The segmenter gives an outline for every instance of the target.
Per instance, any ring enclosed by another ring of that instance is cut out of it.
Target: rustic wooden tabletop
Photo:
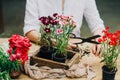
[[[95,70],[96,76],[96,77],[92,79],[95,80],[102,80],[102,71],[101,66],[102,68],[102,63],[100,63],[101,58],[97,56],[95,56],[92,54],[88,55],[90,56],[84,56],[81,60],[81,61],[89,64],[92,65],[94,72]],[[120,57],[119,55],[118,62],[118,68],[117,66],[118,70],[116,74],[115,80],[120,80]],[[64,78],[60,79],[42,79],[45,80],[86,80],[86,78],[72,78],[74,79],[68,78]],[[34,80],[32,79],[27,75],[23,74],[16,80]],[[39,48],[39,46],[35,44],[33,44],[30,49],[30,50],[29,54],[32,55],[31,53],[32,53]],[[6,43],[8,40],[8,38],[0,38],[0,45],[2,43]],[[88,47],[92,47],[92,45],[87,43],[84,45],[90,46]],[[76,41],[74,40],[73,40],[74,42]]]

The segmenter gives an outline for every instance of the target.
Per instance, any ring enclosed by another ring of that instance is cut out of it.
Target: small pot
[[[18,78],[21,74],[21,72],[19,71],[13,71],[10,73],[10,77],[13,79]]]
[[[65,62],[67,58],[67,56],[62,56],[62,57],[55,54],[53,54],[53,60],[59,62],[65,63]]]
[[[55,49],[52,47],[51,46],[49,51],[48,48],[47,48],[44,46],[43,45],[40,49],[39,55],[38,56],[42,58],[48,59],[52,59],[52,54],[53,54]]]
[[[117,71],[117,68],[113,70],[112,68],[111,70],[109,69],[105,66],[103,66],[102,69],[102,80],[115,80],[115,76]]]

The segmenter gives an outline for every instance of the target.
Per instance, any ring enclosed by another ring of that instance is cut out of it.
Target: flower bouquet
[[[119,49],[120,43],[120,30],[116,31],[117,32],[111,33],[109,31],[109,27],[106,27],[105,31],[104,29],[103,31],[104,35],[100,38],[97,40],[102,43],[102,51],[101,51],[103,58],[101,62],[105,63],[104,64],[102,68],[103,70],[103,79],[101,80],[114,80],[115,74],[117,70],[117,59],[120,53],[120,49],[119,51],[120,47]],[[107,74],[108,73],[108,75],[104,75]]]
[[[27,37],[24,37],[17,34],[13,35],[12,35],[9,40],[9,49],[6,51],[5,52],[3,48],[0,49],[0,55],[1,53],[0,57],[1,55],[0,60],[0,71],[7,71],[9,74],[11,78],[15,78],[19,76],[21,72],[20,69],[23,64],[24,66],[25,61],[28,59],[28,55],[29,47],[31,46],[30,41]]]

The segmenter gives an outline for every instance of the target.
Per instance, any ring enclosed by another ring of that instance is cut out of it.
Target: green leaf
[[[11,80],[11,79],[8,72],[6,71],[2,71],[4,72],[0,72],[0,80]]]

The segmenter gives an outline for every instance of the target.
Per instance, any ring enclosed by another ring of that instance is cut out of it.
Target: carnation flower
[[[24,64],[24,63],[28,58],[28,54],[29,48],[31,45],[30,40],[26,37],[21,36],[17,34],[13,35],[12,35],[9,40],[9,48],[8,52],[10,56],[10,60],[12,61],[21,60],[23,64]]]
[[[68,42],[70,35],[75,27],[76,27],[76,23],[74,22],[72,18],[74,17],[72,16],[68,16],[60,15],[56,13],[55,13],[51,16],[46,16],[48,17],[44,16],[39,18],[39,19],[41,22],[41,26],[40,30],[41,36],[41,41],[42,45],[48,47],[49,49],[52,45],[52,41],[53,39],[56,41],[55,44],[56,42],[55,46],[56,50],[63,55],[63,53],[66,53],[66,51],[65,51],[68,45]]]
[[[105,31],[104,29],[103,31],[104,35],[100,38],[98,40],[101,44],[102,42],[102,53],[101,51],[103,58],[101,62],[104,62],[107,67],[111,69],[111,68],[114,69],[115,69],[117,64],[116,65],[116,61],[120,53],[119,48],[120,50],[119,45],[120,47],[120,30],[117,31],[113,33],[109,32],[109,27],[106,27]]]

